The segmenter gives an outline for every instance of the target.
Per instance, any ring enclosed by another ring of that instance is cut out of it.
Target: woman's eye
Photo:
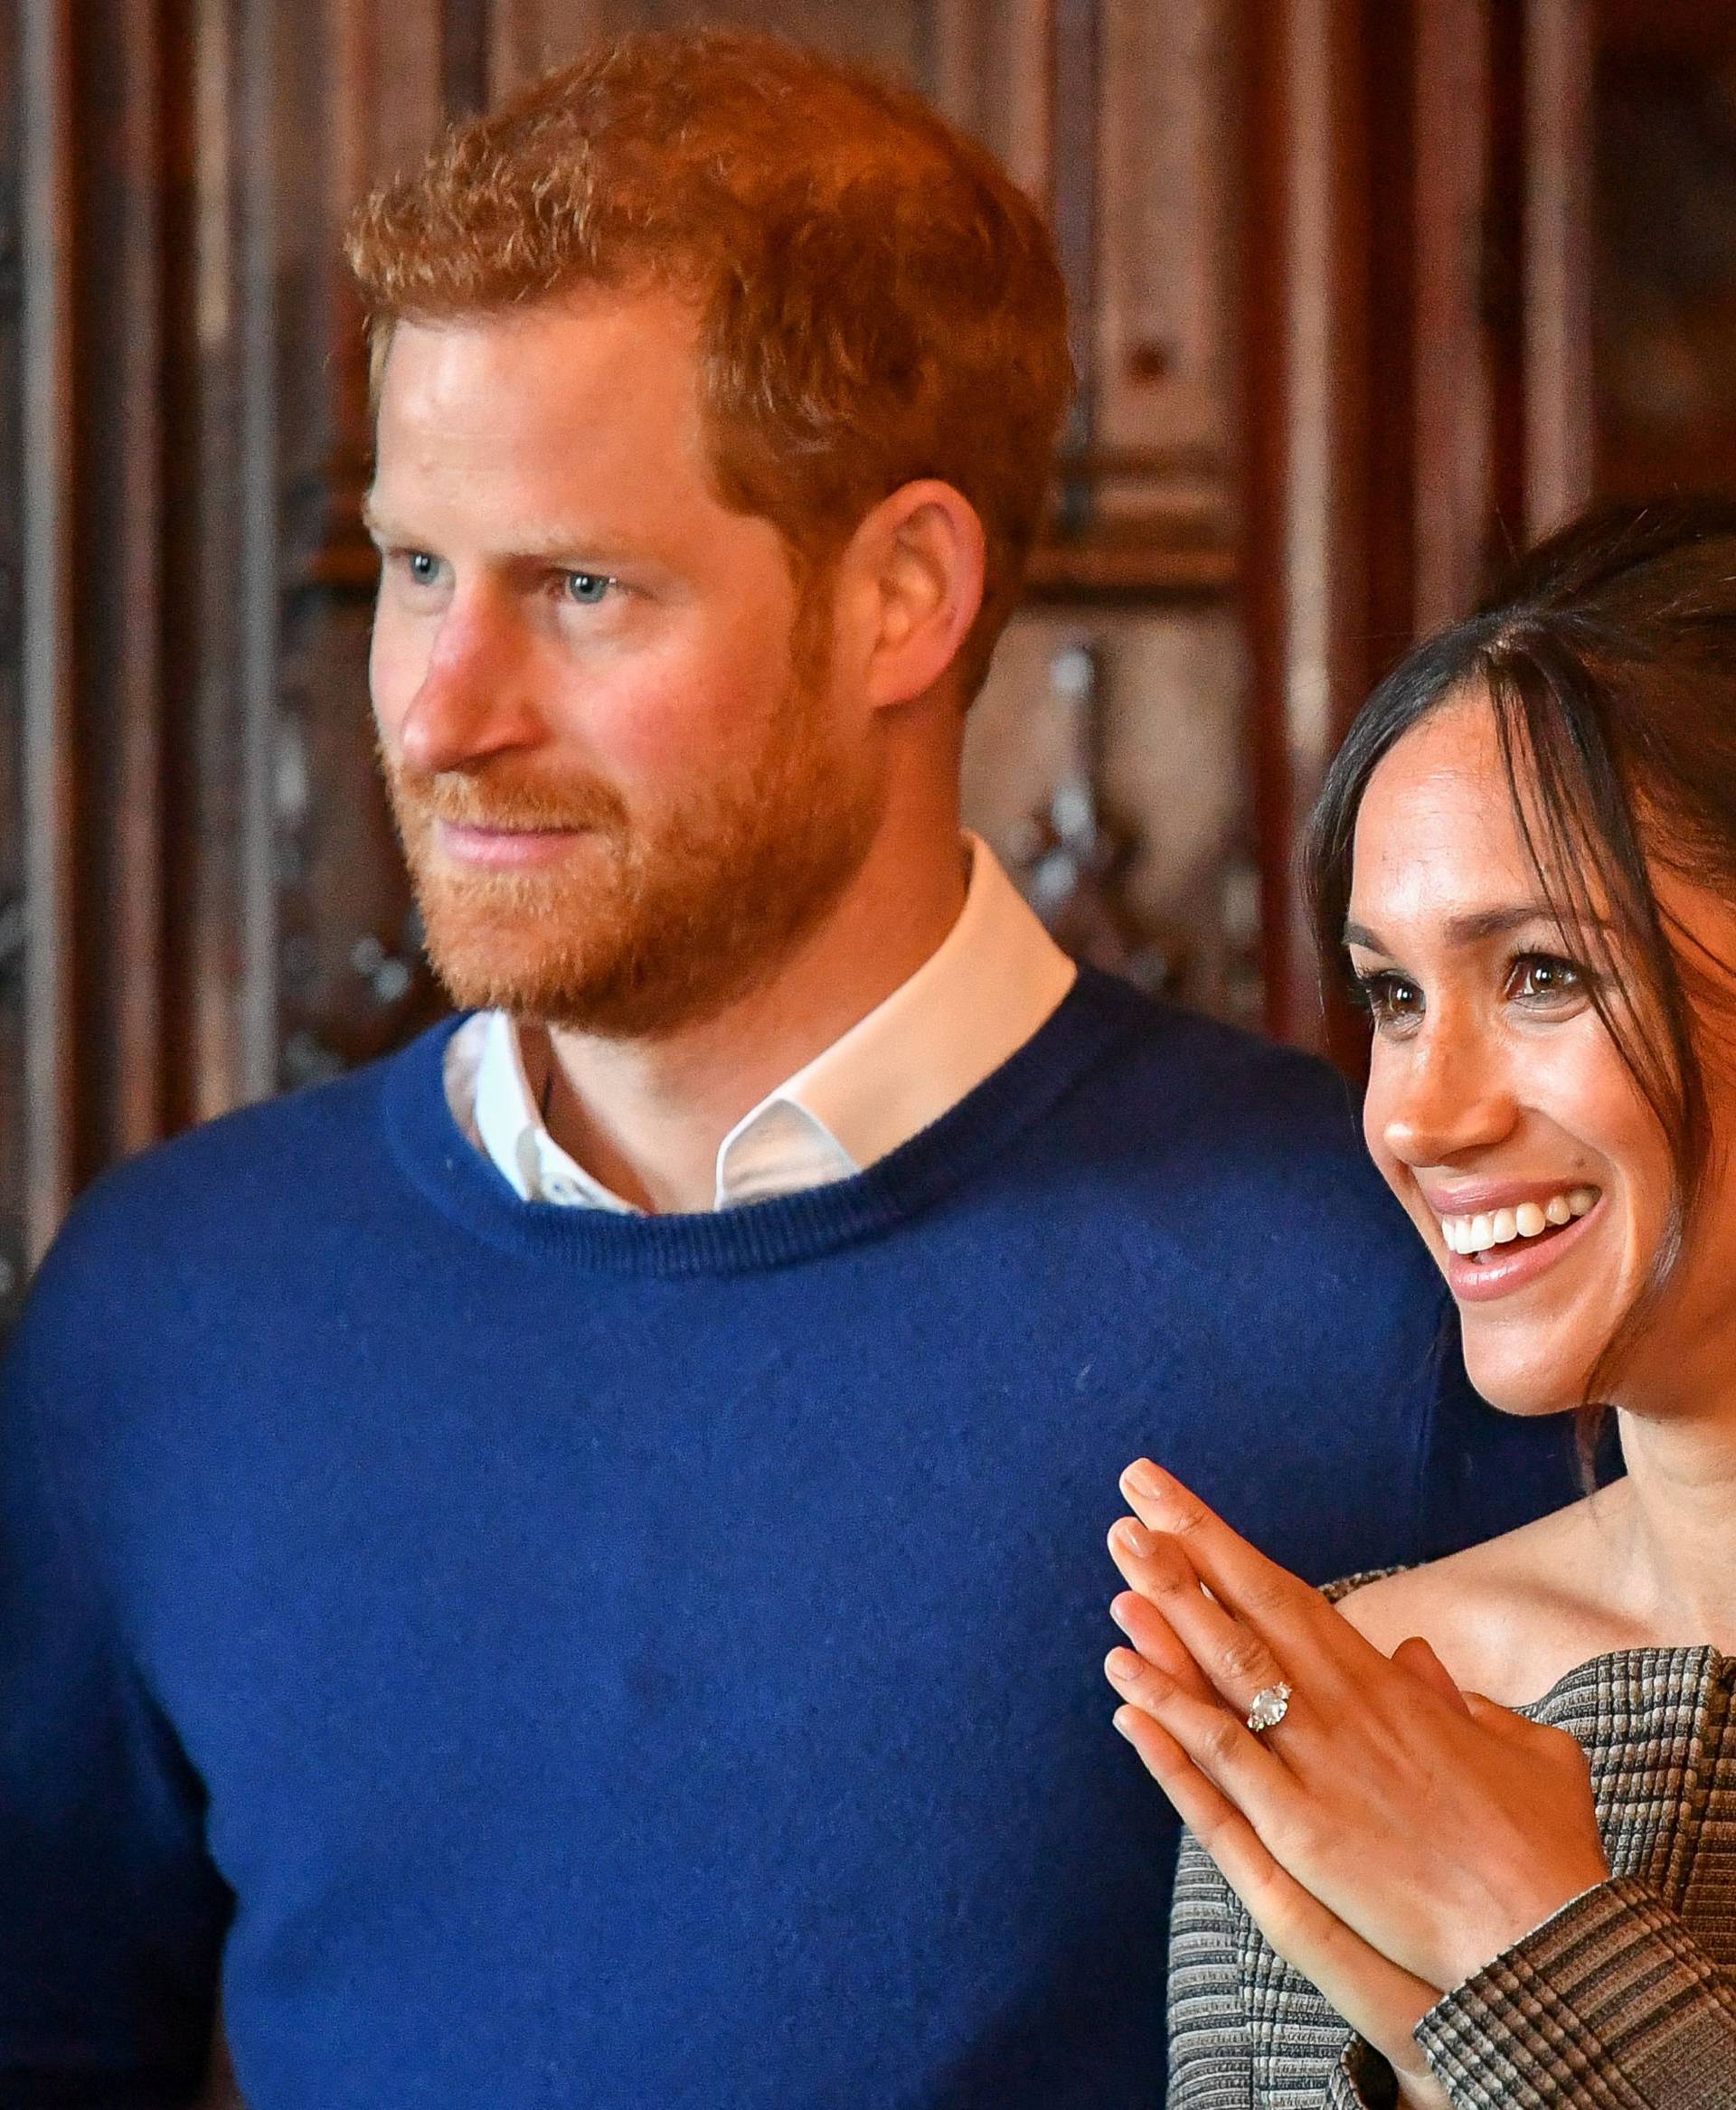
[[[1509,981],[1509,993],[1518,1000],[1544,1004],[1579,997],[1584,993],[1586,979],[1581,970],[1571,962],[1553,956],[1529,955],[1514,961]]]
[[[595,606],[606,598],[609,590],[617,582],[611,576],[580,570],[565,574],[566,589],[570,598],[580,605]]]
[[[1355,975],[1354,984],[1360,1003],[1369,1012],[1377,1029],[1403,1024],[1420,1016],[1424,1007],[1421,991],[1404,976],[1392,970]]]

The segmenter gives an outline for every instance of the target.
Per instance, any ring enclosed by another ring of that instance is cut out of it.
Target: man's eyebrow
[[[1559,911],[1545,901],[1539,900],[1482,910],[1461,912],[1447,919],[1443,934],[1449,944],[1474,945],[1505,936],[1541,921],[1561,932],[1607,932],[1612,928],[1604,918],[1571,911]],[[1343,929],[1343,943],[1385,955],[1392,950],[1369,927],[1347,920]]]
[[[641,554],[640,546],[630,537],[613,531],[554,528],[517,537],[510,557],[521,562],[545,562],[591,558],[601,560],[631,559]],[[364,495],[360,509],[363,526],[373,538],[389,542],[416,544],[419,538],[392,521]]]
[[[513,556],[529,560],[551,560],[587,557],[628,557],[639,553],[640,545],[630,537],[609,529],[554,528],[540,533],[533,532],[514,538]]]

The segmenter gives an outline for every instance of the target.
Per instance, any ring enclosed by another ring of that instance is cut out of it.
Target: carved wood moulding
[[[1729,381],[1736,362],[1736,14],[1724,8],[1669,6],[1659,0],[1602,0],[1603,44],[1595,80],[1597,278],[1594,342],[1598,377],[1599,476],[1608,487],[1634,496],[1663,488],[1736,487],[1736,398]]]
[[[375,769],[366,683],[366,638],[377,566],[360,519],[372,455],[363,317],[341,257],[341,231],[351,209],[376,182],[422,154],[448,117],[476,108],[486,93],[493,27],[487,12],[456,0],[325,0],[314,35],[305,20],[279,10],[276,28],[276,159],[300,207],[278,246],[278,423],[275,436],[279,626],[271,781],[277,972],[274,1088],[315,1082],[386,1050],[439,1008],[419,950],[409,895]]]
[[[269,439],[270,267],[263,250],[263,10],[229,0],[47,0],[18,12],[23,32],[5,80],[19,94],[23,544],[26,568],[21,664],[24,1104],[20,1123],[25,1248],[39,1252],[76,1190],[103,1164],[275,1081],[269,832],[259,786],[275,671],[276,544]]]
[[[1585,101],[1592,31],[1581,0],[1263,0],[1248,49],[1246,305],[1248,474],[1244,577],[1252,655],[1253,763],[1263,884],[1268,1025],[1283,1037],[1332,1049],[1353,1066],[1361,1033],[1321,1007],[1311,938],[1291,877],[1299,838],[1328,759],[1359,701],[1420,630],[1464,612],[1506,550],[1580,504],[1590,490]]]
[[[20,669],[23,540],[20,412],[23,385],[21,329],[20,132],[22,95],[19,12],[0,10],[0,1332],[14,1308],[24,1275],[25,1112],[27,1086],[24,1032],[26,925],[24,834],[23,727]]]
[[[164,602],[166,451],[159,376],[166,355],[163,163],[171,94],[161,63],[162,10],[115,0],[72,7],[63,0],[24,10],[21,48],[24,620],[22,661],[26,1021],[24,1140],[27,1244],[38,1250],[78,1185],[101,1163],[161,1134],[167,1093],[163,885],[167,825],[162,695],[170,673]]]

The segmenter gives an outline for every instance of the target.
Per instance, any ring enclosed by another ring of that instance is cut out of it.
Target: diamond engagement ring
[[[1247,1729],[1257,1736],[1275,1728],[1285,1719],[1291,1697],[1291,1689],[1288,1683],[1280,1682],[1263,1689],[1253,1696],[1246,1719]]]

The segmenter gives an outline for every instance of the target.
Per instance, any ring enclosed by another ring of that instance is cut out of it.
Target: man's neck
[[[924,841],[878,841],[861,871],[824,923],[766,983],[718,1015],[653,1041],[607,1040],[561,1028],[550,1033],[552,1059],[545,1120],[552,1138],[580,1164],[621,1199],[657,1214],[704,1210],[714,1204],[717,1154],[725,1138],[747,1113],[870,1013],[935,955],[962,912],[967,890],[966,863],[956,828],[933,832]]]

